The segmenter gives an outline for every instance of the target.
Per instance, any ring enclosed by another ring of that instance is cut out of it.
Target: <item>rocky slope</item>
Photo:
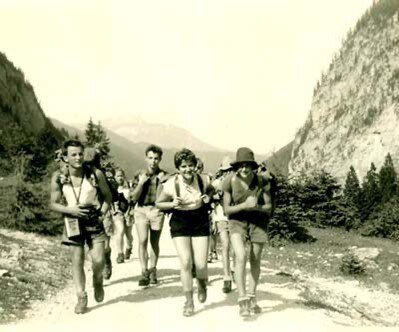
[[[399,0],[381,0],[367,11],[353,30],[349,32],[341,48],[332,61],[328,71],[323,74],[314,91],[314,96],[309,114],[305,124],[297,133],[294,142],[289,168],[290,174],[296,175],[303,171],[323,168],[337,177],[342,183],[352,164],[362,179],[373,161],[378,169],[382,164],[387,153],[391,153],[395,166],[399,167],[399,132],[397,128],[399,121]]]

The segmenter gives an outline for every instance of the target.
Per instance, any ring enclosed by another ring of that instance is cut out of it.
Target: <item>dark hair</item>
[[[148,152],[152,152],[158,154],[160,158],[161,157],[162,157],[163,152],[161,148],[159,146],[152,144],[148,146],[145,151],[145,155],[147,156]]]
[[[82,142],[78,140],[74,139],[70,139],[72,140],[68,140],[63,143],[62,151],[64,156],[68,155],[67,154],[67,151],[68,147],[81,147],[83,151],[84,147],[84,146]]]
[[[199,158],[195,158],[197,159],[197,161],[196,165],[197,169],[200,168],[204,169],[204,165],[203,161]]]
[[[196,167],[197,163],[197,159],[195,155],[191,150],[184,148],[183,149],[175,153],[174,159],[175,167],[178,168],[179,168],[183,161],[188,161],[193,162],[193,163]]]

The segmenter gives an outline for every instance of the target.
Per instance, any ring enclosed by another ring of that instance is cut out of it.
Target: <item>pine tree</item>
[[[361,209],[360,208],[361,188],[360,187],[359,180],[357,176],[356,172],[353,166],[350,166],[350,169],[347,175],[345,183],[344,191],[343,191],[345,199],[349,202],[353,204],[357,209]]]
[[[89,147],[94,147],[98,148],[101,154],[101,159],[104,160],[110,159],[112,157],[109,155],[110,149],[110,141],[106,134],[106,133],[100,122],[97,124],[94,123],[91,118],[90,118],[85,131],[85,145]]]
[[[383,165],[380,170],[379,175],[379,185],[381,196],[381,202],[384,203],[389,201],[393,197],[397,194],[398,181],[396,172],[393,163],[392,159],[390,154],[388,153],[386,157]]]
[[[374,163],[371,163],[370,169],[367,173],[363,181],[362,186],[362,201],[361,218],[364,223],[369,217],[376,209],[379,205],[381,201],[381,195],[379,187],[379,177]]]
[[[91,117],[85,129],[85,136],[86,142],[85,140],[85,145],[90,147],[94,147],[95,144],[99,142],[98,141],[96,131],[96,126],[93,121]]]

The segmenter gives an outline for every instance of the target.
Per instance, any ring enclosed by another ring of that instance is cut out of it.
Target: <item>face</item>
[[[199,162],[199,164],[198,162],[195,168],[195,171],[200,174],[203,172],[204,168],[204,167],[203,163]]]
[[[190,161],[182,161],[182,162],[178,169],[179,173],[183,176],[184,179],[189,180],[193,179],[193,177],[195,173],[195,166],[194,162]]]
[[[82,147],[68,146],[67,151],[66,160],[70,167],[77,168],[81,168],[83,163],[83,149]]]
[[[118,184],[121,185],[124,183],[125,177],[123,173],[124,172],[118,171],[117,171],[115,175],[115,179]]]
[[[152,152],[154,151],[149,151],[146,156],[146,161],[149,169],[152,170],[156,170],[160,167],[159,166],[161,159],[160,155],[157,153]]]
[[[246,178],[250,176],[254,173],[254,171],[253,167],[251,163],[246,163],[244,162],[239,165],[237,172],[242,178]]]

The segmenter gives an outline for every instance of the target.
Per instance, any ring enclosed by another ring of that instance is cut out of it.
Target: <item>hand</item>
[[[175,197],[172,202],[173,208],[175,208],[181,205],[182,201],[183,200],[179,197]]]
[[[139,176],[139,182],[140,184],[144,184],[150,177],[145,173],[141,173]]]
[[[81,205],[76,205],[68,208],[68,214],[74,217],[81,218],[87,218],[88,214],[89,214],[89,210],[88,208]]]
[[[244,202],[247,209],[251,209],[256,207],[258,202],[256,201],[258,201],[256,197],[250,196],[244,201],[246,202]]]
[[[210,203],[210,197],[207,195],[205,194],[201,196],[201,200],[202,200],[204,204],[206,204]]]

